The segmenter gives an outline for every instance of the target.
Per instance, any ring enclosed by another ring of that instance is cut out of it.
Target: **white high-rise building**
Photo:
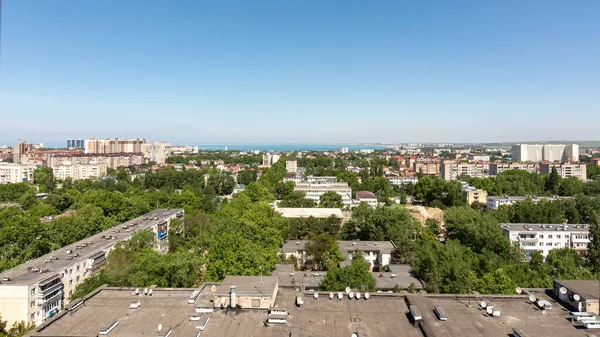
[[[158,164],[164,164],[169,154],[169,150],[170,144],[163,142],[154,142],[152,143],[145,143],[141,145],[141,151],[145,159],[150,162],[154,162]]]
[[[548,161],[552,162],[556,161],[565,162],[575,162],[579,161],[579,146],[576,144],[563,145],[565,144],[520,144],[512,147],[512,151],[513,161],[532,162]]]
[[[0,163],[0,184],[14,183],[27,182],[33,182],[34,178],[34,174],[35,166],[27,164],[7,163]]]

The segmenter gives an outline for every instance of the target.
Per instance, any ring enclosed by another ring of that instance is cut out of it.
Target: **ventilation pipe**
[[[235,308],[237,304],[236,290],[236,286],[231,286],[230,291],[230,304],[231,308]]]

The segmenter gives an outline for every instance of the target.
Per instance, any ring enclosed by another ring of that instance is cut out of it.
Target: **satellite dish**
[[[573,297],[575,301],[579,301],[581,299],[580,295],[576,294],[575,293]]]
[[[364,298],[367,299],[369,299],[370,295],[368,292],[364,294]]]
[[[330,299],[333,299],[334,298],[334,294],[332,293],[330,293],[329,296]]]
[[[338,299],[341,300],[342,300],[343,296],[344,296],[342,292],[339,292],[338,295]]]
[[[355,293],[351,292],[349,294],[348,292],[349,299],[353,299],[354,298],[354,294]]]
[[[359,300],[361,297],[361,293],[359,292],[357,292],[356,295],[355,294],[357,300]]]
[[[152,288],[151,290],[150,288],[148,292],[149,296],[152,296],[153,292]]]
[[[544,302],[546,301],[541,300],[540,299],[537,303],[538,306],[543,307],[544,306]]]
[[[213,293],[216,292],[217,289],[216,285],[212,285],[211,290]]]
[[[315,292],[313,296],[315,298],[313,299],[318,299],[319,295],[319,294]]]
[[[486,302],[484,301],[483,300],[480,304],[480,305],[482,308],[486,308],[487,306]]]
[[[159,331],[161,331],[163,326],[161,325],[163,324],[158,324],[157,331],[161,332]]]
[[[578,311],[581,312],[582,312],[583,308],[582,302],[579,302],[578,305]]]
[[[349,294],[351,289],[349,288],[351,287],[346,287],[345,290],[346,294]]]
[[[137,296],[140,292],[140,289],[138,288],[136,288],[135,293]]]
[[[536,301],[536,299],[535,295],[531,294],[529,297],[530,302],[532,302],[532,303]]]
[[[565,295],[565,293],[566,295],[568,291],[567,288],[563,287],[562,286],[559,290],[561,294]]]
[[[519,287],[516,288],[516,293],[519,294],[521,294],[522,293],[522,289]]]

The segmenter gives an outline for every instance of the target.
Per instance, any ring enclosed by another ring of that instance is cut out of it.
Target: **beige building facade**
[[[7,163],[0,163],[0,184],[14,183],[27,182],[34,182],[34,174],[35,166],[27,164]]]

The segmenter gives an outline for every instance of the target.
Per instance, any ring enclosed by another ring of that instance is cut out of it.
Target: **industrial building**
[[[541,253],[545,258],[551,250],[563,248],[567,247],[572,249],[582,256],[587,255],[588,246],[590,242],[589,225],[585,224],[568,224],[512,224],[503,223],[501,226],[505,235],[513,242],[518,242],[520,246],[526,253],[528,257],[532,252],[537,251]]]
[[[136,231],[149,230],[156,234],[155,239],[155,249],[165,254],[168,249],[167,235],[170,222],[175,218],[183,218],[185,212],[181,209],[158,209],[152,212],[111,228],[87,238],[0,273],[0,314],[3,320],[7,321],[9,326],[16,322],[34,323],[38,325],[59,312],[64,304],[69,302],[71,296],[76,286],[83,283],[85,279],[97,273],[104,265],[108,254],[115,246],[119,242],[127,241]]]

